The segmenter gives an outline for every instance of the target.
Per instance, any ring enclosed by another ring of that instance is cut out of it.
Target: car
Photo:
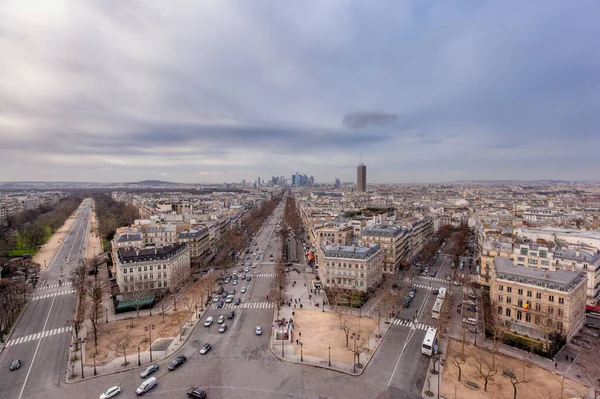
[[[467,300],[466,303],[469,305],[474,306],[477,304],[472,300]]]
[[[440,289],[436,288],[433,290],[433,294],[435,295],[438,295],[439,294],[439,290]]]
[[[409,297],[412,298],[415,296],[415,292],[413,291],[412,290],[409,294]]]
[[[213,318],[214,317],[210,316],[205,320],[204,325],[206,327],[210,327],[213,322]]]
[[[233,319],[235,315],[235,311],[232,310],[232,311],[228,313],[227,318],[228,319]]]
[[[226,331],[227,327],[227,325],[226,324],[222,324],[219,328],[219,333],[224,333]]]
[[[233,295],[228,295],[225,302],[228,303],[232,303],[234,299]]]
[[[111,398],[121,393],[121,388],[118,386],[114,386],[110,388],[107,391],[100,395],[100,399],[106,399]]]
[[[240,305],[241,301],[241,300],[240,298],[236,298],[234,303],[236,304],[234,305]]]
[[[253,263],[252,268],[256,268],[256,264],[254,264]]]
[[[13,360],[10,365],[10,369],[11,371],[19,369],[21,366],[21,360],[19,359],[15,359],[17,360]]]
[[[228,294],[227,291],[223,291],[223,293],[221,295],[222,298],[226,298]]]
[[[224,281],[225,284],[229,283],[231,280],[231,278],[227,277]]]
[[[427,272],[424,271],[420,274],[423,276],[427,276]]]
[[[270,254],[271,259],[273,256],[273,254]]]
[[[218,295],[213,298],[213,302],[218,302],[220,300],[220,296]]]
[[[159,365],[157,364],[153,364],[149,366],[139,375],[143,378],[144,378],[148,377],[151,374],[155,372],[159,369]]]
[[[143,395],[151,390],[157,386],[157,379],[154,377],[150,377],[141,384],[136,390],[136,395],[140,396]]]
[[[244,270],[245,273],[248,273],[249,272],[249,268],[246,267]]]
[[[241,289],[241,293],[246,293],[247,289],[246,291],[246,287],[242,287]]]
[[[246,279],[247,282],[250,282],[252,278],[250,277],[252,276],[248,276]]]
[[[201,349],[200,352],[200,354],[205,354],[210,351],[212,347],[211,346],[209,343],[205,343]]]
[[[239,277],[243,280],[245,280],[247,275],[245,274],[247,273],[244,273]]]
[[[255,329],[255,334],[258,335],[262,335],[262,331],[261,326],[256,326]]]
[[[245,270],[242,268],[240,268],[239,271],[241,273]]]
[[[259,254],[262,254],[264,252],[261,250],[259,250]]]
[[[456,286],[460,286],[460,283],[457,281],[452,281],[452,284]]]
[[[403,304],[404,308],[408,308],[410,305],[410,301],[406,301],[406,299]]]
[[[431,278],[432,277],[435,277],[436,276],[436,272],[434,271],[433,271],[429,274]]]
[[[191,387],[187,392],[187,396],[188,398],[192,398],[205,399],[206,397],[206,392],[203,390],[196,387]]]
[[[476,307],[474,306],[469,306],[471,305],[467,306],[467,310],[472,312],[476,312]]]
[[[223,308],[224,304],[224,303],[223,301],[219,301],[217,305],[217,308]]]
[[[175,358],[168,367],[169,371],[172,371],[176,369],[184,363],[185,363],[187,359],[185,355],[184,357],[183,355]]]
[[[222,316],[219,316],[217,323],[220,324],[222,324],[223,323],[225,319],[224,315],[220,315]]]
[[[231,284],[236,285],[238,284],[238,280],[236,279],[232,281],[234,282]]]

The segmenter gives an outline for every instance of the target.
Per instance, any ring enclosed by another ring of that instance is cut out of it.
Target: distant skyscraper
[[[339,178],[335,178],[334,188],[339,188],[340,186],[340,180]]]
[[[366,192],[367,190],[366,191],[367,184],[366,186],[367,170],[366,165],[363,164],[362,159],[362,155],[361,157],[361,161],[357,168],[357,191],[362,192]]]

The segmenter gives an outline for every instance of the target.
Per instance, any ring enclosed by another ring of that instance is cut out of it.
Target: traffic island
[[[271,348],[274,354],[282,360],[295,363],[321,367],[354,375],[361,375],[390,326],[383,323],[378,327],[376,319],[365,317],[312,310],[300,310],[296,309],[293,315],[282,323],[283,318],[275,321],[271,343]],[[281,340],[282,333],[289,325],[289,329],[284,341]]]

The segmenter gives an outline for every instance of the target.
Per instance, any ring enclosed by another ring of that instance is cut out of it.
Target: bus
[[[438,319],[442,310],[444,300],[440,298],[437,298],[432,309],[432,318],[434,319]]]
[[[600,314],[599,314],[595,312],[586,312],[585,319],[585,326],[595,329],[600,329]]]
[[[444,300],[446,295],[446,288],[441,287],[439,290],[437,298]]]
[[[422,353],[426,355],[431,356],[433,353],[434,349],[434,345],[436,345],[437,331],[435,328],[431,327],[427,330],[422,346]]]

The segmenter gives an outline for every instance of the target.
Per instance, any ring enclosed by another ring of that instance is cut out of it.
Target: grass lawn
[[[25,254],[29,254],[33,257],[37,253],[41,247],[39,248],[27,248],[28,244],[25,239],[18,232],[14,234],[15,240],[15,244],[11,250],[7,251],[8,257],[19,257]],[[44,228],[45,232],[44,243],[48,241],[52,236],[52,232],[50,226],[46,225]]]

